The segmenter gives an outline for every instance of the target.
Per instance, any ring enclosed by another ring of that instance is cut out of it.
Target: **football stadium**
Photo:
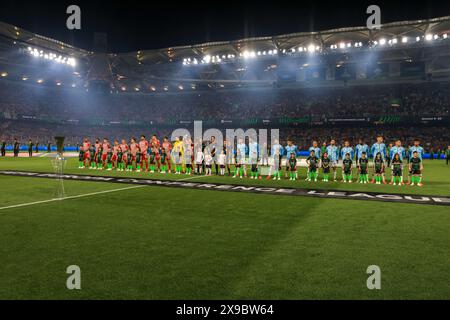
[[[7,22],[0,22],[0,299],[274,300],[449,299],[450,289],[450,164],[450,15],[425,19],[389,22],[371,30],[365,25],[292,33],[216,41],[163,48],[121,52],[109,51],[107,33],[95,32],[91,51]]]

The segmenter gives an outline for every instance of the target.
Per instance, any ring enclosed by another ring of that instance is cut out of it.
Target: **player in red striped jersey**
[[[164,149],[165,156],[164,163],[161,163],[162,166],[164,166],[163,171],[165,171],[165,166],[167,162],[168,169],[168,172],[171,173],[171,158],[170,156],[172,148],[172,145],[168,139],[168,137],[164,137],[162,145],[162,149]]]
[[[130,160],[128,165],[129,169],[129,171],[133,171],[133,162],[135,167],[136,169],[138,165],[138,163],[136,163],[136,157],[138,146],[137,141],[136,143],[136,138],[132,137],[130,143]]]
[[[115,169],[117,166],[118,157],[119,149],[120,149],[119,142],[118,140],[114,140],[113,150],[112,155],[111,161],[112,165],[112,169]]]
[[[107,165],[107,158],[109,151],[110,153],[111,146],[108,139],[106,138],[103,139],[102,148],[102,155],[101,159],[102,161],[102,169],[105,169]]]
[[[101,162],[98,161],[99,157],[99,152],[101,147],[101,143],[99,138],[96,138],[95,145],[95,150],[94,161],[96,169],[100,169],[101,167]]]
[[[150,144],[149,142],[150,147],[151,163],[150,162],[151,168],[151,173],[155,172],[155,163],[159,172],[160,170],[160,150],[159,152],[160,146],[160,142],[157,138],[155,134],[151,137]]]
[[[138,170],[136,171],[140,172],[141,168],[141,165],[142,163],[142,169],[144,170],[145,167],[145,172],[148,172],[149,167],[148,166],[147,151],[148,153],[149,144],[144,135],[141,135],[139,143],[140,152],[141,154],[141,164],[140,163],[138,166]]]
[[[87,167],[86,166],[86,164],[87,162],[89,166],[90,160],[90,150],[89,150],[91,145],[89,139],[87,138],[85,138],[83,142],[83,146],[82,147],[84,152],[83,163],[83,168]]]
[[[125,170],[126,167],[126,171],[129,171],[128,164],[129,156],[129,147],[125,139],[122,139],[120,146],[122,152],[122,156],[121,163],[122,161],[121,171]]]

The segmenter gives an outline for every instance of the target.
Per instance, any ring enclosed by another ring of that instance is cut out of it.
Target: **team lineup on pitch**
[[[96,1],[58,2],[1,0],[0,5],[0,300],[98,300],[102,316],[123,310],[125,318],[143,306],[145,314],[157,319],[295,319],[307,312],[336,314],[335,307],[343,306],[346,314],[363,318],[372,305],[362,313],[352,306],[364,300],[450,300],[450,2],[435,1],[338,2],[213,2],[108,2]],[[33,302],[29,309],[12,305],[16,317],[23,309],[38,314],[38,304]],[[80,303],[70,311],[85,316]],[[416,313],[409,302],[403,309]],[[69,308],[57,315],[63,318]]]
[[[245,137],[238,138],[235,146],[233,135],[232,141],[217,141],[213,135],[210,141],[199,139],[194,143],[189,135],[175,138],[172,143],[166,136],[162,144],[154,134],[148,142],[143,134],[138,142],[133,136],[128,144],[125,139],[115,140],[113,146],[106,137],[102,141],[98,138],[92,144],[88,137],[84,139],[79,152],[79,169],[113,170],[131,172],[172,173],[171,167],[175,168],[174,173],[178,175],[183,173],[189,175],[194,174],[210,176],[215,165],[215,175],[224,176],[226,172],[234,178],[246,178],[250,169],[249,175],[251,179],[261,179],[264,170],[267,179],[281,180],[282,166],[286,168],[286,178],[292,181],[298,180],[298,148],[290,138],[285,146],[280,145],[276,138],[268,148],[266,141],[258,144],[256,137],[249,137],[247,146]],[[364,184],[369,183],[369,168],[372,167],[372,184],[386,184],[385,174],[388,167],[391,171],[391,185],[404,185],[404,161],[407,161],[408,176],[407,184],[413,186],[422,186],[423,157],[424,151],[418,139],[406,150],[399,139],[388,149],[380,135],[371,148],[361,140],[354,150],[346,140],[342,148],[338,148],[334,139],[330,141],[330,145],[320,148],[315,140],[309,150],[309,155],[306,159],[307,174],[305,181],[317,182],[321,170],[322,182],[328,182],[332,170],[334,181],[337,181],[337,168],[341,166],[342,182],[352,184],[354,171],[357,171],[357,182]],[[368,160],[371,155],[372,161]]]

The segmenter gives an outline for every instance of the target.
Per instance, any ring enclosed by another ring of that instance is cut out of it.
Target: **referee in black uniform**
[[[17,140],[16,138],[13,145],[13,151],[14,157],[18,157],[19,154],[20,144]]]
[[[5,157],[6,153],[6,143],[7,142],[3,141],[2,142],[0,150],[0,153],[2,157]]]

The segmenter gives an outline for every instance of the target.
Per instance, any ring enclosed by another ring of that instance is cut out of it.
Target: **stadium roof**
[[[305,32],[265,37],[249,38],[230,41],[212,42],[186,46],[181,46],[151,50],[142,50],[118,54],[110,53],[111,58],[117,58],[132,65],[133,63],[156,64],[165,63],[189,57],[201,58],[205,55],[239,54],[246,49],[261,50],[271,50],[286,51],[296,47],[302,46],[306,47],[312,43],[325,48],[343,41],[362,42],[367,42],[386,37],[422,37],[429,33],[437,33],[450,32],[450,16],[423,20],[397,22],[385,24],[378,30],[370,30],[366,27],[359,27],[343,28],[313,32]],[[51,50],[80,58],[84,58],[94,53],[92,52],[77,48],[63,42],[39,35],[0,21],[0,36],[19,42]]]
[[[158,64],[182,59],[186,57],[194,57],[201,58],[205,55],[238,54],[245,50],[277,50],[281,52],[284,50],[288,51],[293,48],[301,46],[306,47],[312,43],[320,46],[324,48],[328,48],[332,45],[337,44],[343,41],[362,42],[367,42],[382,38],[405,37],[415,38],[424,36],[430,33],[439,33],[450,32],[450,15],[445,17],[423,20],[397,22],[385,24],[378,30],[369,30],[366,26],[362,27],[357,27],[343,28],[313,32],[305,32],[266,37],[249,38],[230,41],[214,42],[205,43],[187,46],[182,46],[153,50],[144,50],[121,54],[113,55],[131,62],[136,61],[147,64]]]
[[[63,54],[68,56],[72,56],[76,58],[83,58],[89,56],[92,52],[77,48],[63,42],[30,32],[19,27],[6,23],[0,21],[0,37],[13,41],[35,47],[49,50]]]
[[[450,16],[433,19],[397,22],[382,25],[380,29],[371,30],[366,27],[352,27],[313,32],[305,32],[266,37],[251,38],[229,41],[215,42],[151,50],[142,50],[125,53],[112,53],[106,54],[83,50],[57,40],[38,35],[9,24],[0,22],[0,65],[15,66],[7,70],[10,78],[31,77],[38,79],[48,78],[48,83],[66,83],[78,88],[94,81],[107,83],[109,88],[125,91],[132,90],[137,92],[168,90],[169,85],[182,90],[179,83],[206,85],[214,88],[225,83],[239,86],[244,83],[271,85],[277,80],[278,60],[286,56],[299,57],[295,62],[303,66],[324,63],[342,65],[343,61],[349,63],[370,48],[380,46],[378,61],[408,61],[428,59],[427,69],[434,74],[447,75],[450,71],[448,48],[450,37]],[[48,69],[43,73],[41,68],[35,68],[38,64],[30,64],[23,52],[46,58],[56,53],[63,62],[69,64],[69,59],[77,59],[72,68]],[[255,55],[267,53],[267,59],[261,59],[261,73],[251,68],[247,70],[245,59],[248,53]],[[309,55],[304,53],[312,47],[322,57],[306,64]],[[198,64],[206,64],[201,68],[184,68],[181,62],[188,64]],[[232,61],[229,68],[221,65]],[[205,57],[211,57],[210,64]],[[20,50],[10,50],[18,46]],[[422,45],[426,41],[431,45]],[[291,65],[295,70],[297,65]],[[63,70],[66,76],[62,78]],[[409,40],[404,44],[403,39]]]

